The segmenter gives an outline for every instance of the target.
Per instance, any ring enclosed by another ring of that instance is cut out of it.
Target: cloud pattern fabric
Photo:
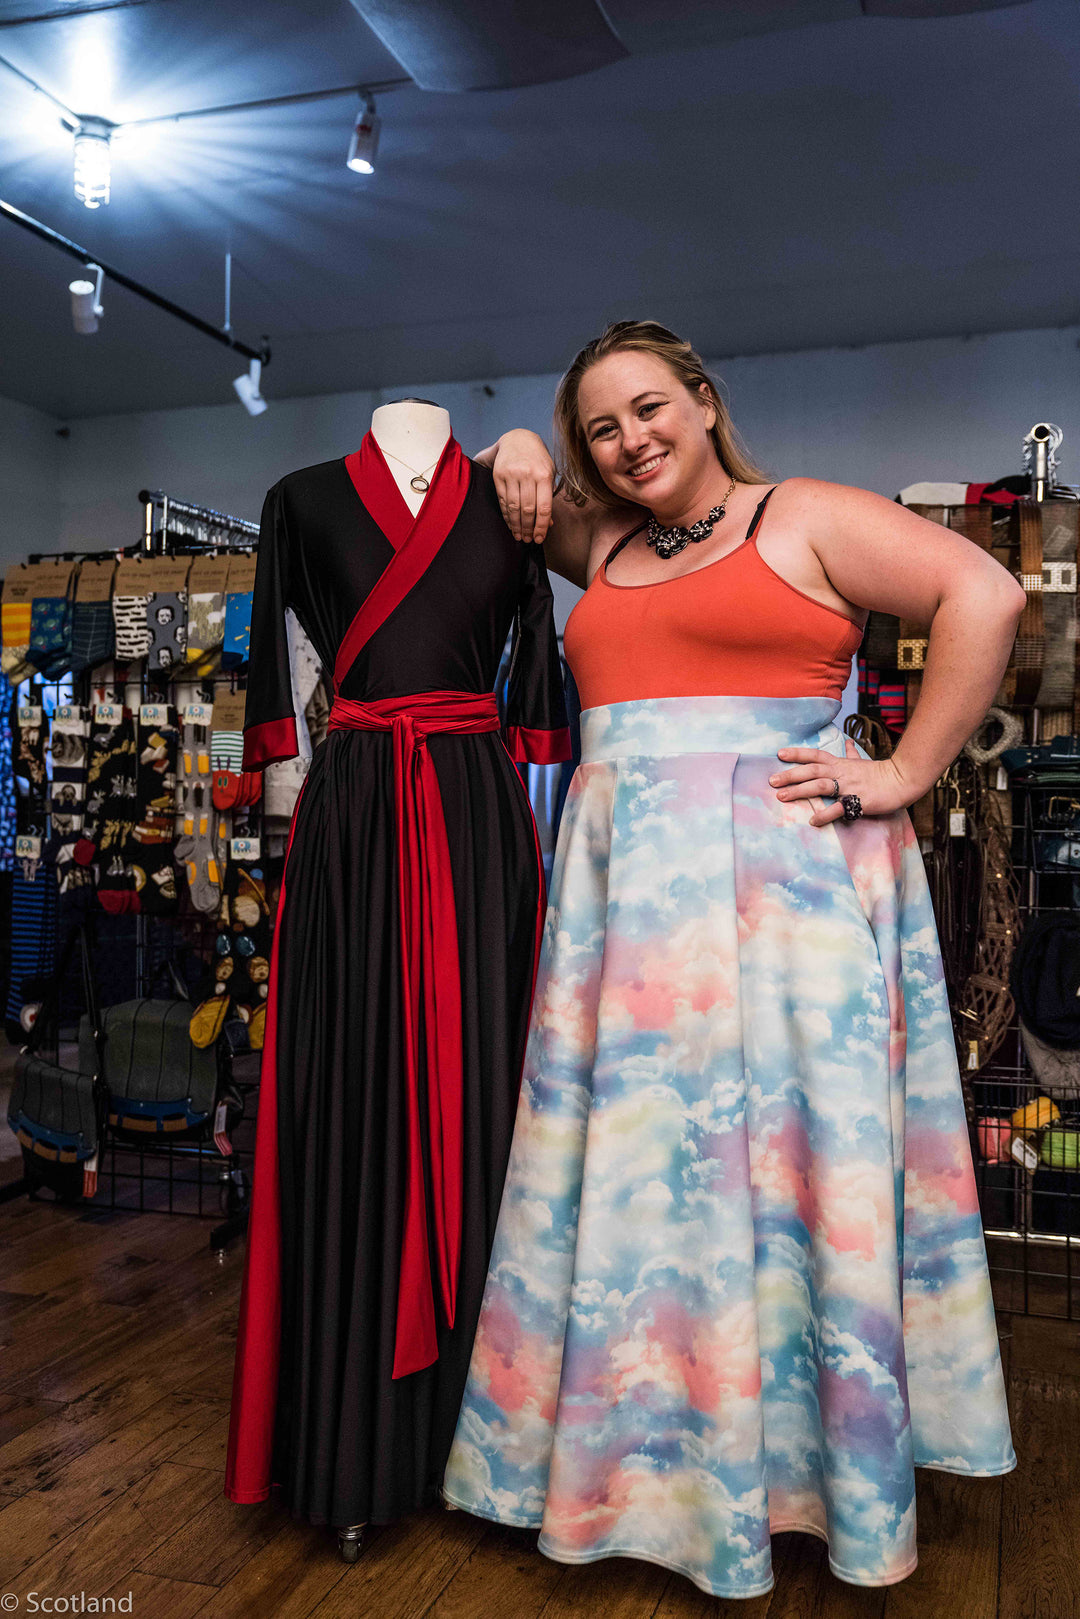
[[[781,745],[844,749],[834,700],[709,697],[626,702],[582,714],[583,755],[562,820],[514,1142],[469,1380],[444,1484],[451,1503],[502,1523],[541,1527],[540,1549],[566,1563],[626,1554],[672,1567],[714,1595],[748,1598],[771,1588],[770,1532],[802,1529],[827,1539],[833,1572],[856,1585],[892,1584],[916,1566],[914,1466],[993,1476],[1014,1466],[987,1266],[937,936],[922,861],[906,814],[814,829],[806,801],[781,803],[767,783]]]

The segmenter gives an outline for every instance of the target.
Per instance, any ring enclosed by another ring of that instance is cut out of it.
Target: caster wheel
[[[364,1525],[350,1527],[339,1531],[338,1537],[340,1550],[342,1558],[347,1564],[355,1564],[358,1560],[364,1541]]]

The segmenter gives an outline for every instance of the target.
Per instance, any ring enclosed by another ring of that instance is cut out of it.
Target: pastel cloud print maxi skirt
[[[892,1584],[916,1566],[914,1466],[991,1477],[1015,1466],[974,1178],[936,931],[922,861],[906,814],[814,829],[807,803],[780,803],[767,781],[785,744],[844,751],[834,700],[709,697],[623,702],[582,715],[583,754],[562,823],[514,1142],[468,1384],[444,1485],[449,1502],[502,1523],[540,1527],[540,1549],[566,1563],[626,1554],[666,1565],[715,1595],[750,1598],[771,1588],[770,1532],[801,1529],[828,1539],[832,1571],[854,1584]]]

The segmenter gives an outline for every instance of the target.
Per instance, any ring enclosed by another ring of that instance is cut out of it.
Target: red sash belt
[[[393,1377],[397,1378],[427,1367],[438,1359],[419,1100],[420,1030],[423,1034],[436,1259],[440,1298],[447,1323],[453,1326],[462,1234],[463,1098],[460,975],[456,913],[448,842],[438,778],[426,743],[431,734],[478,734],[500,728],[494,693],[423,692],[366,703],[335,697],[329,719],[329,729],[349,728],[393,733],[407,1124],[405,1207],[398,1291]]]

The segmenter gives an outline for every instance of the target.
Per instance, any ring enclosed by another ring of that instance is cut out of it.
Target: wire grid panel
[[[1041,1086],[1028,1060],[1016,1017],[992,1062],[971,1081],[976,1107],[975,1142],[976,1179],[997,1306],[1006,1311],[1080,1321],[1080,1085]],[[1036,915],[1074,913],[1080,900],[1080,832],[1063,823],[1061,802],[1050,805],[1047,791],[1023,789],[1014,794],[1013,863],[1019,883],[1021,923]]]

